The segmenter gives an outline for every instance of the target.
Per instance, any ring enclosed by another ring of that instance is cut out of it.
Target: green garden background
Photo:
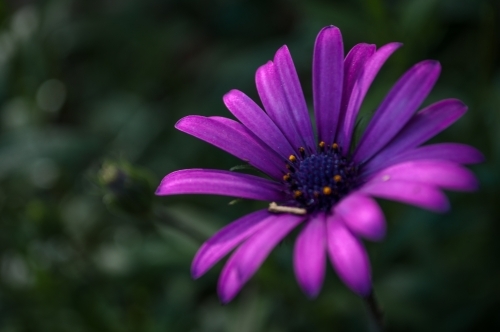
[[[453,210],[441,215],[393,202],[381,201],[389,226],[385,241],[367,244],[373,271],[374,287],[384,311],[388,331],[500,331],[500,2],[496,0],[309,0],[100,0],[0,0],[0,332],[124,332],[133,331],[252,332],[371,331],[370,318],[362,300],[342,285],[330,266],[319,298],[310,301],[298,288],[292,268],[293,235],[277,247],[236,299],[225,307],[220,304],[215,291],[221,263],[197,281],[190,278],[190,263],[199,245],[220,227],[266,203],[246,201],[231,203],[231,198],[202,196],[154,197],[153,192],[164,175],[177,169],[197,167],[229,169],[242,161],[174,129],[175,121],[188,114],[231,116],[222,103],[222,95],[234,87],[257,99],[253,73],[285,43],[290,47],[310,107],[312,49],[317,32],[330,23],[341,28],[346,51],[360,41],[380,45],[396,40],[405,44],[383,67],[363,105],[360,127],[364,125],[396,79],[415,62],[436,58],[443,66],[441,77],[425,104],[446,98],[459,98],[470,107],[467,114],[433,141],[469,143],[484,152],[487,162],[472,167],[481,184],[477,193],[448,193]]]

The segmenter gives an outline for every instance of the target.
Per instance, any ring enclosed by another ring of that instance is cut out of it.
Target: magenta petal
[[[273,62],[270,61],[257,69],[255,77],[257,89],[264,108],[269,116],[280,129],[292,147],[301,147],[303,144],[296,128],[292,117],[288,110],[287,101],[281,85],[281,80]]]
[[[308,110],[300,83],[293,61],[287,46],[283,46],[275,53],[274,62],[275,66],[280,78],[282,87],[285,97],[288,116],[292,117],[296,130],[302,142],[301,146],[313,152],[316,146],[310,118]]]
[[[393,52],[398,49],[401,45],[400,43],[390,43],[383,46],[372,55],[366,62],[363,68],[359,74],[354,84],[344,118],[344,122],[340,129],[337,139],[343,151],[347,153],[349,149],[356,119],[363,100],[370,86],[381,67]]]
[[[294,267],[295,273],[298,283],[307,296],[313,298],[317,296],[323,283],[325,272],[326,254],[325,239],[326,225],[325,214],[318,213],[308,221],[296,239],[294,250]]]
[[[418,159],[440,159],[463,164],[474,164],[484,162],[485,159],[483,154],[475,148],[468,145],[457,143],[439,143],[420,147],[416,149],[407,151],[397,156],[402,162],[405,158]]]
[[[314,107],[316,122],[318,133],[318,140],[331,144],[334,140],[339,119],[343,82],[343,75],[344,71],[343,62],[344,52],[341,31],[336,27],[330,26],[322,29],[318,35],[315,43],[313,61],[313,91]]]
[[[367,127],[354,153],[353,158],[355,162],[363,162],[368,160],[386,145],[401,129],[410,119],[429,93],[437,80],[439,76],[441,67],[437,61],[427,60],[415,65],[401,77],[391,90],[377,110]]]
[[[359,191],[376,197],[399,201],[427,209],[437,212],[446,212],[449,208],[449,203],[445,195],[438,189],[434,186],[415,182],[398,181],[387,180],[389,181],[372,181],[367,183],[360,188]]]
[[[220,275],[218,285],[218,291],[219,297],[222,303],[227,303],[233,299],[241,289],[246,282],[250,279],[276,245],[293,229],[304,220],[305,216],[292,215],[288,214],[280,214],[276,215],[271,215],[266,221],[267,226],[253,235],[240,246],[229,259],[226,263]]]
[[[280,130],[264,111],[250,98],[242,92],[237,90],[232,90],[225,95],[224,95],[223,99],[226,106],[236,118],[259,138],[282,157],[287,158],[295,152]]]
[[[260,177],[244,174],[219,170],[197,169],[187,169],[173,172],[164,177],[156,191],[156,195],[197,194],[210,194],[243,198],[270,201],[281,201],[285,199],[285,195],[280,184]]]
[[[372,240],[380,240],[385,236],[386,228],[385,218],[381,209],[374,199],[365,195],[356,192],[349,195],[338,203],[335,207],[335,213],[338,213],[351,231],[357,235]]]
[[[478,189],[478,183],[473,173],[466,168],[455,163],[446,161],[426,160],[420,160],[418,161],[411,161],[397,164],[381,171],[370,179],[369,182],[380,181],[378,182],[395,181],[404,181],[417,182],[430,185],[434,185],[446,189],[461,191],[472,191]]]
[[[340,279],[354,292],[362,296],[368,296],[371,291],[371,271],[368,256],[363,245],[360,240],[351,233],[343,223],[341,217],[337,215],[333,215],[328,218],[327,223],[327,246],[330,259]]]
[[[241,124],[230,119],[219,117],[187,116],[178,121],[175,127],[179,130],[205,141],[241,159],[272,177],[277,179],[281,178],[285,170],[283,162],[273,150],[266,146],[260,141]]]
[[[460,101],[455,99],[447,99],[435,103],[416,113],[407,124],[394,139],[366,164],[366,167],[370,168],[370,163],[379,163],[379,160],[386,160],[398,153],[420,145],[436,135],[451,125],[465,113],[468,107]]]
[[[476,164],[484,161],[484,155],[476,149],[468,145],[457,143],[438,143],[407,150],[396,155],[388,159],[381,159],[377,158],[376,162],[370,161],[361,176],[365,177],[381,170],[389,166],[408,161],[423,160],[437,160],[448,161],[463,164]]]
[[[337,135],[341,132],[344,125],[345,117],[354,85],[358,77],[362,71],[366,63],[374,53],[376,49],[375,45],[371,44],[361,43],[354,46],[347,55],[344,62],[344,74],[342,96],[339,121],[337,131]]]
[[[200,247],[192,262],[191,271],[193,278],[198,278],[201,276],[228,253],[247,238],[268,224],[268,218],[271,216],[267,210],[259,210],[243,217],[229,224],[221,229]]]

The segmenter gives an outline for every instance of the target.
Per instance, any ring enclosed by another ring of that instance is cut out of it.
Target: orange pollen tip
[[[301,154],[305,153],[305,148],[304,147],[300,147],[299,150],[299,151]]]
[[[342,181],[342,177],[339,175],[335,175],[333,178],[333,180],[337,183],[341,181]]]
[[[297,198],[301,196],[302,194],[303,193],[299,190],[295,190],[297,191],[294,191],[294,198]]]
[[[326,195],[330,195],[332,193],[332,189],[330,187],[326,186],[323,189],[323,194]]]
[[[320,148],[324,148],[325,147],[325,143],[326,142],[323,141],[319,142],[319,146]]]
[[[295,162],[297,160],[295,156],[296,155],[290,155],[288,159],[290,160],[288,161]]]
[[[286,174],[283,176],[283,180],[285,181],[288,181],[290,178],[290,174]]]
[[[337,150],[339,147],[337,143],[333,143],[332,146],[333,149]]]

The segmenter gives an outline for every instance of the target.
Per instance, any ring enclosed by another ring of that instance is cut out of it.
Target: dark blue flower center
[[[291,197],[290,203],[297,207],[306,209],[308,212],[321,211],[327,211],[343,197],[347,195],[357,184],[358,167],[351,161],[349,156],[343,156],[339,146],[335,143],[328,147],[324,142],[320,142],[318,150],[314,154],[309,154],[301,147],[297,156],[291,154],[287,166],[288,172],[283,178]]]

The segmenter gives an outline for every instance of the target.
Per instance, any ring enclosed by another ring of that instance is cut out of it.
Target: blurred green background
[[[297,287],[291,264],[293,237],[280,244],[232,304],[220,306],[215,290],[221,263],[199,280],[192,281],[189,272],[191,260],[200,244],[223,225],[266,203],[245,201],[230,206],[228,197],[151,197],[151,193],[164,175],[181,168],[200,167],[227,169],[242,163],[233,157],[174,129],[175,121],[188,114],[229,116],[221,96],[234,87],[256,98],[253,73],[285,43],[291,49],[309,105],[311,101],[311,63],[313,42],[319,29],[332,23],[342,29],[346,51],[358,42],[382,44],[396,40],[405,44],[386,64],[369,93],[363,108],[363,125],[396,79],[415,62],[430,58],[439,60],[444,68],[440,80],[425,104],[448,97],[463,99],[470,112],[434,140],[470,143],[485,153],[488,162],[472,167],[482,183],[479,193],[449,193],[453,211],[440,215],[392,202],[381,201],[389,223],[388,237],[381,243],[367,243],[372,263],[375,288],[384,310],[389,331],[500,331],[500,19],[499,0],[357,0],[353,1],[231,0],[144,0],[58,1],[4,0],[0,2],[0,332],[35,331],[146,331],[239,331],[366,331],[370,320],[363,302],[340,282],[330,267],[319,299],[309,301]],[[152,202],[157,219],[144,214]]]

